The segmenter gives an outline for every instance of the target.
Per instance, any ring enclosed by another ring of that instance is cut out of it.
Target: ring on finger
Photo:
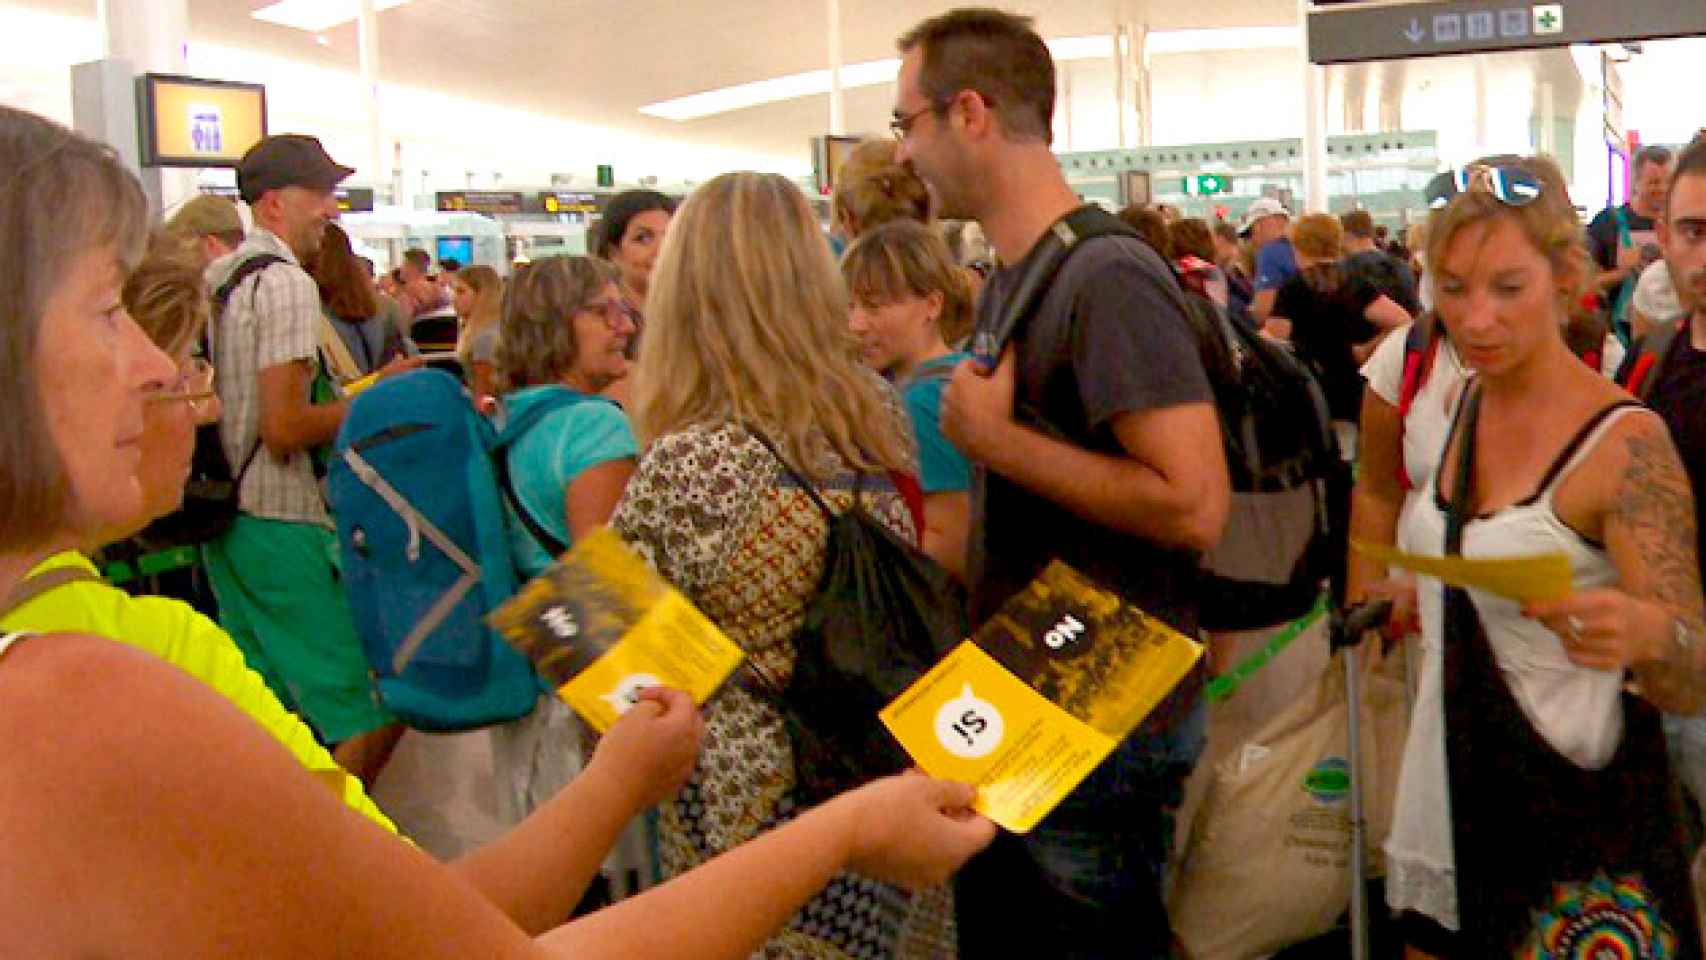
[[[1567,626],[1572,639],[1579,642],[1582,638],[1582,632],[1586,626],[1584,621],[1579,617],[1571,614],[1567,619]]]

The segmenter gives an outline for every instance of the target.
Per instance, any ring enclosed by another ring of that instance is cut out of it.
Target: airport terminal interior
[[[920,0],[0,0],[0,367],[12,411],[0,426],[0,734],[17,746],[0,764],[0,957],[711,957],[801,959],[1706,958],[1706,544],[1699,508],[1706,461],[1706,307],[1706,0],[1030,0],[984,7]]]

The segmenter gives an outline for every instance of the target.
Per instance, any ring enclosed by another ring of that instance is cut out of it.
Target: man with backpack
[[[237,169],[239,192],[254,214],[254,227],[237,251],[210,264],[206,275],[215,300],[209,339],[223,415],[219,440],[236,486],[237,513],[227,529],[203,549],[224,627],[283,703],[301,713],[347,769],[371,785],[401,732],[377,701],[336,566],[336,540],[310,454],[333,439],[347,412],[346,401],[316,404],[310,399],[322,319],[317,285],[300,264],[318,253],[326,223],[337,215],[334,187],[354,171],[332,161],[316,138],[287,134],[266,137],[244,155]],[[398,361],[386,373],[418,366],[418,361]]]
[[[960,9],[924,22],[899,40],[902,61],[892,128],[901,142],[897,158],[911,162],[936,193],[944,217],[977,219],[1006,267],[992,276],[980,300],[973,359],[956,368],[941,405],[943,431],[974,463],[968,579],[974,622],[982,621],[1056,557],[1189,636],[1197,632],[1198,555],[1216,543],[1227,513],[1228,482],[1216,410],[1176,283],[1159,257],[1135,237],[1096,237],[1074,252],[1015,328],[1003,330],[1034,253],[1053,250],[1046,238],[1081,207],[1049,149],[1056,77],[1049,53],[1028,19],[990,10]],[[1168,814],[1202,744],[1201,676],[1193,673],[1062,805],[1026,836],[1005,835],[963,871],[956,893],[962,956],[1167,956],[1170,939],[1159,883],[1170,843]]]

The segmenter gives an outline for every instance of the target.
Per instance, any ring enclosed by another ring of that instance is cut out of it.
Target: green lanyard
[[[1210,702],[1218,703],[1230,698],[1243,683],[1269,663],[1305,630],[1328,611],[1329,596],[1324,592],[1308,612],[1282,629],[1261,648],[1250,655],[1228,672],[1211,680],[1205,688]]]

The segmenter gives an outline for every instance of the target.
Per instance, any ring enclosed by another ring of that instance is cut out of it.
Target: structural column
[[[369,141],[369,155],[366,179],[376,187],[387,182],[385,166],[385,145],[381,124],[379,31],[374,0],[361,0],[358,23],[359,64]],[[392,203],[401,204],[403,198],[393,196]]]
[[[845,108],[841,72],[843,57],[842,53],[840,0],[826,0],[827,28],[830,90],[829,95],[829,134],[840,135],[845,133]]]
[[[1330,211],[1327,183],[1326,125],[1326,91],[1322,68],[1308,60],[1308,0],[1298,0],[1299,18],[1304,34],[1300,49],[1304,96],[1304,127],[1301,156],[1305,195],[1299,200],[1300,211]]]
[[[103,45],[103,62],[109,81],[117,82],[128,73],[130,79],[147,72],[181,74],[186,72],[189,23],[188,0],[97,0],[96,14]],[[74,122],[81,132],[106,139],[139,174],[150,202],[157,211],[169,209],[197,192],[196,171],[138,168],[137,130],[133,91],[128,112],[118,96],[107,96],[104,103],[91,104],[88,99],[99,96],[93,87],[84,87],[74,76]],[[86,117],[91,109],[106,122],[86,125],[78,115],[80,110]],[[127,111],[131,123],[116,122]],[[107,93],[118,95],[119,91],[108,86]]]

